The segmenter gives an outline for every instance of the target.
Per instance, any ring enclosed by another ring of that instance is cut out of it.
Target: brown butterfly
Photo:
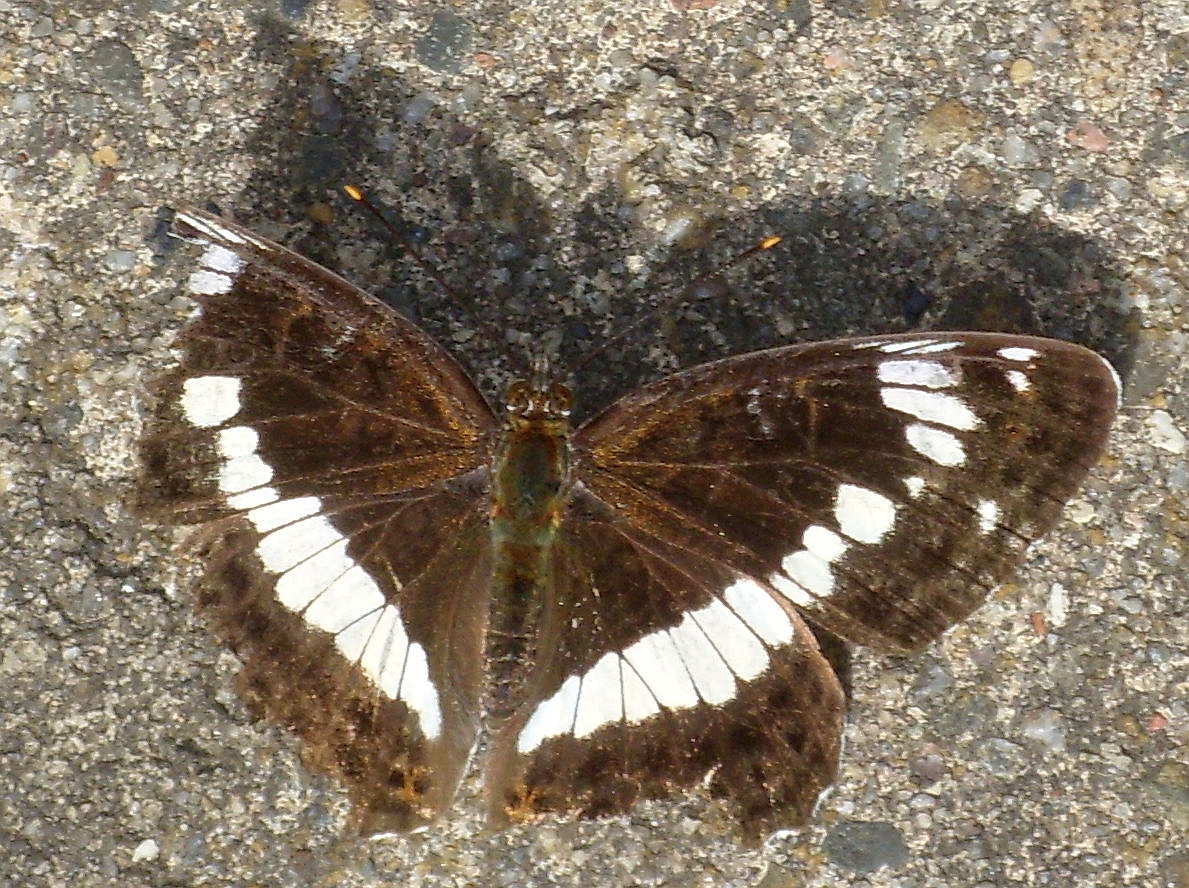
[[[496,824],[545,812],[598,817],[702,783],[732,806],[745,839],[804,821],[837,767],[845,694],[814,630],[886,651],[917,650],[975,609],[1057,518],[1100,455],[1117,406],[1119,381],[1106,361],[1080,346],[1046,339],[986,333],[892,335],[777,348],[706,364],[642,387],[573,431],[569,426],[570,390],[535,379],[513,385],[501,410],[493,410],[454,358],[412,323],[327,270],[218,216],[187,209],[175,220],[175,234],[205,247],[188,289],[202,310],[181,334],[182,361],[158,382],[156,407],[143,441],[143,508],[158,522],[208,525],[200,606],[244,663],[240,690],[253,711],[297,732],[312,766],[344,782],[363,832],[409,830],[447,811],[481,738],[489,819]]]

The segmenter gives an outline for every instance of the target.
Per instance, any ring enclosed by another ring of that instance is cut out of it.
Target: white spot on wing
[[[805,530],[802,537],[802,542],[806,549],[827,562],[831,562],[839,558],[848,548],[846,541],[827,528],[816,525],[812,525]]]
[[[283,573],[307,558],[339,541],[342,537],[322,515],[312,514],[311,516],[285,525],[268,533],[258,544],[257,553],[267,569],[275,573]],[[287,500],[255,510],[248,515],[255,522],[254,516],[267,510],[276,510],[283,515],[286,507],[295,506],[294,514],[298,513],[296,507],[313,499],[313,508],[317,508],[317,498],[310,497],[299,500]]]
[[[888,360],[879,365],[877,369],[878,379],[884,384],[914,386],[932,389],[954,387],[959,383],[957,372],[935,361],[921,360]]]
[[[763,641],[772,646],[787,644],[793,640],[794,629],[790,618],[770,594],[754,581],[746,578],[741,578],[725,590],[723,597],[725,602],[744,623]]]
[[[262,251],[271,251],[270,243],[241,230],[233,230],[216,219],[196,216],[188,212],[183,211],[176,216],[178,221],[198,231],[203,242],[212,241],[220,241],[235,245],[250,245]]]
[[[275,589],[278,600],[290,611],[300,612],[344,574],[354,566],[354,562],[347,554],[347,541],[341,538],[331,545],[294,566],[279,577]]]
[[[218,483],[221,491],[227,494],[236,494],[262,487],[272,480],[273,470],[255,453],[226,460],[220,468]],[[275,491],[273,496],[266,501],[276,500]],[[236,508],[245,508],[243,505]]]
[[[920,354],[933,354],[951,351],[958,349],[964,344],[960,341],[942,341],[938,342],[928,342],[913,348],[905,353]]]
[[[1039,352],[1034,349],[1025,347],[1014,346],[1012,347],[1006,347],[998,350],[997,355],[1005,360],[1025,363],[1030,361],[1039,356]]]
[[[372,677],[385,695],[394,698],[398,696],[409,647],[409,641],[396,607],[389,606],[384,608],[359,661],[360,667]]]
[[[935,344],[936,340],[922,340],[893,341],[879,346],[879,350],[885,353],[891,354],[895,354],[914,351],[930,345]]]
[[[976,511],[978,518],[980,531],[984,534],[990,534],[998,525],[998,520],[1000,516],[1000,509],[997,503],[993,501],[984,499],[979,501],[976,507]]]
[[[429,675],[428,662],[423,646],[412,642],[409,647],[409,652],[400,686],[400,699],[418,715],[422,731],[431,740],[440,735],[442,720],[439,697]]]
[[[919,340],[893,341],[880,346],[879,350],[889,354],[915,354],[920,355],[940,353],[955,350],[962,346],[962,341],[940,341],[933,339],[921,339]]]
[[[252,488],[243,493],[227,497],[227,503],[231,508],[241,510],[250,510],[274,502],[280,497],[273,488],[259,485],[266,482],[261,481],[257,483],[257,476],[253,475],[243,479],[225,478],[226,473],[222,472],[220,476],[220,485],[224,492],[231,493],[235,484],[241,483],[245,480],[251,482],[247,486]],[[271,475],[271,469],[262,460],[258,464]]]
[[[581,738],[591,735],[602,726],[619,721],[623,718],[623,697],[619,653],[612,652],[604,655],[582,678],[579,698],[576,709],[573,732],[575,737]]]
[[[745,624],[721,601],[716,598],[706,607],[689,615],[704,632],[734,675],[745,681],[760,675],[768,666],[769,658],[762,644]]]
[[[228,292],[233,286],[234,278],[243,268],[244,262],[235,252],[219,244],[210,243],[200,260],[200,267],[191,274],[188,283],[188,290],[195,295],[215,295]]]
[[[188,379],[183,382],[183,390],[181,401],[182,412],[187,421],[197,427],[206,428],[220,425],[237,414],[241,408],[240,393],[242,382],[239,378],[224,376],[203,376]]]
[[[229,460],[239,457],[255,454],[259,441],[258,433],[252,428],[245,426],[236,426],[223,429],[217,434],[217,445],[220,455]]]
[[[220,467],[218,481],[220,491],[229,494],[238,494],[267,484],[272,478],[272,469],[255,453],[259,437],[253,429],[243,426],[222,429],[217,436],[217,448],[224,461]],[[228,501],[235,508],[249,508],[277,498],[275,492],[267,491],[273,495],[262,498],[254,495],[250,501],[231,497],[239,503],[248,502],[252,505],[242,505]]]
[[[689,708],[697,704],[699,699],[697,692],[683,664],[682,658],[668,633],[661,631],[647,635],[624,650],[623,657],[638,673],[660,705],[672,709]]]
[[[926,485],[923,478],[916,476],[908,476],[903,482],[910,497],[915,498],[919,497],[924,490]]]
[[[235,252],[219,244],[210,244],[201,258],[201,264],[212,271],[233,275],[241,271],[244,265],[242,258]]]
[[[959,430],[971,430],[979,426],[981,422],[975,413],[959,398],[952,394],[909,388],[888,388],[881,389],[881,399],[887,407],[912,416],[923,421],[935,423]]]
[[[333,633],[335,646],[346,659],[352,662],[358,662],[374,634],[375,630],[381,619],[383,612],[383,607],[362,613],[336,630],[325,626],[321,627]],[[335,616],[345,620],[345,614],[340,610]],[[307,620],[310,612],[318,605],[316,601],[307,612]]]
[[[835,579],[832,563],[843,555],[848,547],[847,542],[832,530],[818,525],[807,527],[802,536],[803,549],[787,556],[782,562],[783,574],[777,573],[770,577],[771,584],[794,603],[803,607],[812,607],[816,599],[833,594]]]
[[[245,426],[238,426],[221,430],[217,437],[217,448],[224,461],[220,467],[218,482],[221,491],[227,494],[238,494],[267,484],[273,477],[272,469],[255,453],[258,443],[258,436],[255,430]],[[261,501],[266,502],[277,498],[274,492],[270,490],[271,495]],[[232,504],[234,508],[250,508],[250,506]]]
[[[814,606],[818,597],[830,594],[833,584],[833,577],[828,565],[822,562],[810,553],[802,551],[786,557],[782,563],[783,573],[777,572],[770,577],[770,581],[775,588],[794,604],[807,608]],[[817,588],[826,590],[819,593],[810,593],[808,587],[811,582]]]
[[[906,428],[906,439],[911,446],[928,459],[939,465],[950,467],[962,465],[965,460],[965,453],[961,443],[957,437],[946,431],[914,422]]]
[[[638,723],[660,712],[659,706],[651,692],[632,666],[621,662],[621,674],[623,685],[623,699],[624,717],[628,722]]]
[[[718,704],[734,698],[736,691],[736,683],[730,670],[699,625],[688,612],[680,623],[668,631],[701,699],[707,703]]]
[[[385,599],[371,578],[358,566],[353,566],[327,587],[310,603],[302,614],[306,622],[337,636],[336,643],[348,659],[355,660],[361,655],[367,637],[351,639],[343,631],[359,623],[374,622],[385,603]]]
[[[191,273],[186,284],[189,293],[199,296],[216,295],[229,292],[234,282],[232,276],[222,273],[200,268]]]
[[[216,223],[208,218],[196,216],[186,212],[182,212],[177,215],[176,220],[193,228],[206,237],[215,240],[221,240],[235,244],[243,244],[247,242],[245,238],[241,236],[236,232]]]
[[[1014,391],[1018,393],[1023,393],[1027,391],[1031,388],[1031,381],[1028,376],[1024,372],[1017,370],[1011,370],[1006,372],[1006,376]]]
[[[277,501],[252,510],[248,514],[249,519],[261,534],[267,534],[280,527],[317,514],[322,507],[318,497],[302,497]],[[333,537],[332,542],[342,538],[332,529]],[[304,552],[303,558],[313,554],[317,549]]]
[[[834,510],[842,535],[852,540],[865,543],[877,543],[893,528],[896,516],[895,504],[887,497],[869,489],[849,484],[841,484],[837,493]]]
[[[517,746],[519,752],[526,753],[537,747],[547,739],[569,733],[573,728],[581,681],[578,676],[572,675],[566,680],[555,694],[544,702],[535,710],[518,737]]]

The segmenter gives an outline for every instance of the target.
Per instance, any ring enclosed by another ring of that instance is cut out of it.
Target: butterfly
[[[201,309],[179,335],[180,362],[160,377],[141,445],[140,509],[159,523],[204,525],[198,607],[243,663],[238,689],[252,712],[298,734],[310,768],[337,776],[351,797],[356,828],[365,833],[417,830],[448,812],[469,766],[483,774],[487,819],[496,826],[546,815],[599,817],[700,785],[727,806],[745,842],[805,821],[836,772],[846,700],[824,640],[835,637],[888,652],[915,652],[976,609],[1054,522],[1101,454],[1118,404],[1119,380],[1106,360],[1078,345],[1043,338],[976,332],[900,334],[786,346],[715,361],[648,384],[571,430],[571,389],[536,377],[513,384],[500,408],[492,407],[456,360],[416,325],[323,267],[218,216],[187,208],[174,220],[174,234],[204,249],[187,287]]]

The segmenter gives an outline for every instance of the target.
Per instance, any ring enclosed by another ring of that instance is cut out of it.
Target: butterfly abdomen
[[[567,491],[568,461],[565,420],[547,416],[514,416],[505,430],[496,459],[491,508],[491,529],[494,554],[491,605],[486,643],[489,680],[483,707],[489,721],[502,721],[523,703],[525,678],[533,672],[542,617],[551,585],[553,552]]]

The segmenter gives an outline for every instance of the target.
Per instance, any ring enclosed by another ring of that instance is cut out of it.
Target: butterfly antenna
[[[483,316],[472,298],[465,296],[453,287],[412,241],[377,207],[367,197],[359,187],[350,184],[343,186],[347,196],[360,205],[382,225],[390,236],[438,286],[458,304],[471,320],[492,343],[504,342],[502,331]],[[520,377],[527,379],[534,370],[510,350],[504,350],[505,357]]]
[[[782,237],[773,235],[766,237],[756,244],[717,267],[700,275],[689,282],[686,286],[666,297],[597,347],[587,352],[576,364],[570,372],[575,373],[596,357],[622,341],[655,316],[657,312],[673,304],[692,289],[712,277],[721,274],[755,255],[774,248],[782,241]]]

